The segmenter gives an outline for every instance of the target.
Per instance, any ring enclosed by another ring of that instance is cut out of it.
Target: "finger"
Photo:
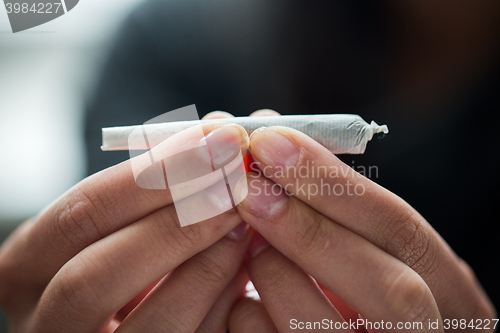
[[[268,179],[250,174],[248,181],[249,194],[237,207],[242,218],[261,234],[277,249],[300,266],[317,280],[364,317],[374,321],[388,321],[393,322],[438,320],[440,316],[432,294],[423,280],[410,268],[358,235],[329,219],[295,197],[287,195]]]
[[[279,333],[261,302],[256,300],[244,297],[237,301],[232,310],[228,321],[229,331],[232,333],[253,333],[257,332],[268,333]]]
[[[224,111],[212,111],[204,116],[202,119],[203,120],[216,119],[226,118],[230,118],[234,117],[232,114]]]
[[[230,118],[235,116],[233,114],[223,111],[214,111],[209,113],[202,118],[202,120],[216,119],[225,118]],[[251,116],[249,117],[257,117],[274,116],[278,116],[282,114],[270,109],[262,109],[260,110],[255,111],[249,115]]]
[[[269,109],[262,109],[260,110],[255,111],[249,115],[251,116],[249,117],[263,117],[276,116],[280,116],[281,114],[273,110]]]
[[[277,112],[273,110],[269,109],[261,109],[263,110],[258,110],[250,114],[250,117],[266,117],[275,116],[279,116],[281,115]],[[248,160],[247,165],[247,171],[256,171],[258,170],[254,170],[253,164],[253,160],[251,156],[251,154],[250,153],[247,157]]]
[[[37,327],[52,327],[56,322],[62,331],[72,328],[72,332],[81,332],[94,331],[119,309],[129,302],[137,294],[194,255],[213,244],[243,221],[234,209],[200,223],[180,228],[174,205],[170,205],[133,224],[128,226],[89,246],[63,266],[51,281],[41,297],[35,319]]]
[[[199,253],[178,267],[163,280],[123,322],[116,332],[133,332],[144,331],[152,333],[157,332],[164,332],[167,327],[169,332],[194,332],[203,320],[219,296],[236,274],[241,264],[250,240],[249,227],[244,221],[241,225],[243,229],[238,239],[223,238],[207,249]]]
[[[23,237],[22,241],[15,242],[4,254],[4,260],[15,262],[20,269],[8,271],[12,279],[22,281],[29,277],[31,289],[39,294],[58,270],[70,259],[87,246],[173,202],[171,192],[167,186],[165,190],[157,190],[143,189],[136,184],[130,160],[98,173],[84,180],[70,190],[42,214]],[[194,145],[199,145],[193,130],[188,129],[177,136],[174,144],[160,144],[152,149],[153,155],[157,157],[158,162],[163,156],[171,156]],[[211,132],[212,136],[218,136],[241,147],[242,154],[246,154],[248,137],[242,126],[216,124],[205,128],[205,130],[218,129]],[[192,152],[192,165],[205,169],[212,168],[210,162]],[[134,159],[134,164],[151,163],[149,154],[144,154]],[[35,270],[37,275],[30,274]]]
[[[283,127],[273,127],[256,132],[251,137],[250,150],[254,159],[265,175],[283,187],[289,192],[321,213],[365,238],[383,250],[397,258],[414,270],[426,281],[433,292],[445,318],[470,319],[483,318],[494,313],[488,300],[460,269],[459,260],[449,247],[421,215],[402,199],[356,172],[319,144],[301,132]]]
[[[356,322],[359,317],[359,314],[348,306],[347,304],[318,282],[318,284],[321,290],[344,319],[345,321],[350,322]],[[363,328],[354,327],[354,332],[359,333],[364,333],[366,330]]]
[[[134,308],[138,306],[141,302],[152,290],[161,280],[158,280],[137,295],[123,307],[114,315],[114,319],[121,323],[130,313]]]
[[[306,329],[310,331],[322,331],[326,329],[336,329],[336,331],[351,332],[341,316],[333,306],[312,278],[294,263],[272,247],[267,242],[261,235],[257,235],[253,240],[249,251],[251,256],[248,265],[249,275],[261,298],[263,304],[273,321],[277,329],[281,332],[286,332],[298,329]],[[314,326],[304,323],[320,323]]]
[[[245,291],[245,287],[249,280],[245,265],[243,264],[237,274],[215,302],[210,310],[196,331],[196,333],[227,333],[227,322],[232,306],[238,299],[244,295]]]

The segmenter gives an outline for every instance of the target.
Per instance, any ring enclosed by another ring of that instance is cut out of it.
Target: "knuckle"
[[[50,300],[53,304],[57,304],[61,308],[69,310],[73,318],[79,318],[83,319],[89,316],[98,315],[101,308],[101,299],[98,294],[85,279],[82,279],[80,269],[76,269],[69,272],[64,272],[67,270],[62,270],[55,282],[53,289],[52,300]]]
[[[197,225],[192,225],[194,226],[188,226],[179,228],[178,239],[178,241],[182,249],[191,248],[199,243],[202,238],[202,235],[200,230]]]
[[[410,270],[406,270],[398,275],[390,284],[386,294],[385,300],[387,303],[393,314],[402,319],[416,321],[421,321],[425,319],[432,308],[429,306],[433,298],[429,289],[425,282],[414,272]]]
[[[228,268],[222,262],[218,262],[217,259],[212,258],[208,255],[198,255],[192,258],[194,264],[196,268],[193,272],[192,276],[196,284],[205,290],[216,291],[224,286],[225,277],[228,275]]]
[[[289,263],[283,260],[274,260],[261,268],[260,278],[258,280],[258,286],[262,291],[271,296],[279,293],[283,291],[283,286],[286,286],[286,277],[290,275],[292,269]]]
[[[254,300],[247,298],[240,298],[233,307],[229,316],[229,322],[239,325],[243,324],[245,326],[253,325],[255,321],[254,318],[259,318],[261,311],[261,304]],[[229,326],[234,326],[233,324]]]
[[[157,230],[159,231],[152,234],[153,240],[159,247],[163,249],[163,253],[169,256],[176,255],[182,255],[185,251],[194,247],[199,247],[200,243],[203,237],[202,231],[197,224],[181,227],[180,228],[175,207],[172,205],[163,208],[151,215],[152,222]]]
[[[163,236],[162,241],[172,250],[176,252],[181,252],[192,247],[197,245],[200,242],[202,235],[198,225],[191,225],[183,227],[179,227],[178,217],[174,206],[168,206],[163,211],[164,213],[158,215],[160,225],[168,230],[168,232],[160,232]],[[176,247],[176,249],[171,249],[172,245]]]
[[[331,243],[327,236],[326,230],[324,230],[324,224],[322,223],[322,219],[319,213],[314,212],[304,219],[304,223],[303,224],[304,230],[297,233],[296,238],[294,243],[296,255],[304,256],[313,256],[326,249],[331,245]]]
[[[435,251],[431,236],[431,231],[422,220],[414,216],[414,212],[405,212],[395,220],[392,230],[394,230],[390,236],[384,247],[387,252],[397,258],[422,276],[428,275],[435,267]]]
[[[84,193],[84,191],[77,189],[74,196],[66,199],[64,208],[62,208],[54,222],[54,226],[56,229],[56,234],[66,240],[71,244],[80,247],[98,239],[102,237],[97,221],[101,219],[100,213],[102,204],[98,199]]]
[[[68,276],[63,277],[65,278],[60,278],[57,282],[56,290],[55,293],[54,298],[58,298],[62,299],[58,302],[65,303],[66,307],[67,306],[75,311],[79,311],[77,305],[80,305],[82,300],[80,295],[86,293],[81,291],[85,288],[82,288],[81,284],[74,282],[78,282]]]

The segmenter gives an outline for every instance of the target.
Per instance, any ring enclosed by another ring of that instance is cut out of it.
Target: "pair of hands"
[[[400,323],[423,322],[422,331],[443,331],[443,319],[493,319],[496,314],[469,267],[459,259],[425,220],[410,206],[397,196],[354,172],[319,144],[300,132],[286,128],[265,128],[253,134],[249,141],[243,130],[234,124],[213,130],[246,151],[248,146],[262,173],[248,175],[248,196],[235,209],[198,224],[180,228],[170,190],[145,190],[136,185],[129,161],[102,171],[82,181],[36,217],[24,223],[3,245],[0,251],[0,302],[15,332],[224,332],[228,326],[231,332],[279,332],[291,330],[294,323],[321,321],[326,318],[341,323],[349,316],[360,316],[371,322]],[[337,170],[334,175],[301,177],[282,170],[306,170]],[[261,296],[262,302],[242,296],[249,276]],[[428,322],[442,321],[438,329],[429,329]],[[168,151],[175,148],[161,144],[153,149]],[[257,116],[274,115],[271,111],[257,111]],[[215,112],[207,117],[213,118],[231,115]],[[260,234],[253,237],[245,221]],[[313,195],[311,189],[324,189]],[[357,312],[350,310],[337,296]]]

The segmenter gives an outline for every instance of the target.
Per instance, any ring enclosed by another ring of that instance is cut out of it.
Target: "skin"
[[[467,265],[458,258],[423,218],[400,198],[358,174],[346,173],[340,178],[324,178],[330,185],[351,183],[353,187],[361,183],[365,190],[361,196],[307,196],[295,187],[318,182],[318,178],[299,178],[297,183],[287,174],[275,174],[283,164],[283,156],[268,153],[263,147],[278,149],[283,141],[299,153],[292,161],[295,167],[319,165],[349,168],[317,143],[302,133],[286,128],[266,128],[251,135],[249,148],[257,165],[267,177],[249,173],[250,193],[238,206],[238,212],[231,211],[202,223],[182,228],[178,227],[169,191],[144,190],[136,186],[127,161],[93,176],[80,183],[38,216],[22,225],[2,247],[0,252],[1,302],[15,331],[22,332],[66,331],[133,332],[139,329],[162,332],[224,332],[227,326],[234,332],[259,331],[264,332],[289,331],[291,317],[301,321],[319,321],[326,317],[338,323],[350,317],[346,308],[371,321],[400,322],[451,319],[495,318],[495,312]],[[246,264],[239,269],[251,238],[248,231],[237,239],[223,236],[244,220],[259,232],[253,239]],[[241,297],[248,278],[247,271],[263,301]],[[254,191],[259,187],[263,191],[274,184],[279,184],[292,194],[258,196]],[[278,114],[270,110],[259,110],[252,116],[270,116]],[[229,117],[227,113],[215,112],[207,117]]]
[[[119,331],[127,331],[139,326],[146,331],[179,331],[224,332],[227,323],[232,332],[267,332],[286,331],[285,323],[291,316],[313,318],[315,313],[339,319],[336,308],[345,319],[353,313],[338,296],[367,319],[411,320],[415,318],[495,318],[496,314],[467,264],[461,261],[424,219],[400,198],[364,178],[334,180],[364,185],[369,192],[362,198],[342,197],[309,199],[294,193],[275,214],[265,217],[256,214],[259,206],[249,198],[238,207],[238,213],[231,212],[201,224],[181,229],[174,217],[169,191],[142,190],[135,185],[129,166],[126,162],[88,178],[73,188],[46,210],[22,225],[0,248],[0,303],[8,318],[13,332],[64,332],[90,331],[111,332],[120,326]],[[394,32],[388,44],[398,46],[392,51],[391,88],[401,90],[422,104],[437,105],[458,95],[495,66],[498,56],[498,1],[472,2],[455,0],[451,7],[441,2],[385,2],[396,14],[387,29]],[[310,161],[327,166],[348,167],[308,138],[287,129],[275,130],[292,140],[301,152],[301,164]],[[252,243],[248,265],[240,266],[251,235],[235,240],[224,235],[241,222],[242,218],[261,233],[270,245],[257,236]],[[264,129],[251,138],[250,150],[263,169],[266,165],[259,159],[258,142],[272,146],[274,133]],[[232,304],[242,294],[247,278],[247,270],[260,294],[263,302],[240,297],[230,312]],[[288,179],[253,177],[255,187],[272,181],[286,187]],[[169,304],[179,305],[159,314],[155,309]],[[189,318],[179,309],[194,308]],[[218,112],[208,117],[227,117],[231,114]],[[266,109],[254,115],[275,115]],[[431,117],[423,113],[415,116]],[[198,283],[205,287],[197,290]]]
[[[248,277],[243,261],[251,238],[251,232],[235,209],[200,223],[180,228],[170,190],[146,190],[136,185],[130,160],[88,177],[75,186],[38,215],[22,224],[0,247],[0,302],[13,332],[134,332],[138,331],[157,332],[225,332],[232,305],[243,293]],[[156,157],[173,154],[190,144],[199,145],[192,132],[185,130],[179,138],[180,145],[159,145],[152,150]],[[239,145],[244,155],[248,148],[248,135],[241,127],[229,125],[224,138]],[[224,124],[214,124],[203,128],[205,136],[214,133]],[[204,119],[215,119],[231,116],[224,112],[214,112]],[[134,158],[138,164],[150,158],[147,154]],[[208,163],[194,154],[193,163]]]
[[[261,234],[254,237],[250,246],[247,267],[250,278],[261,296],[261,301],[242,297],[234,306],[228,322],[231,332],[246,332],[249,328],[258,327],[260,332],[290,332],[290,318],[305,321],[320,321],[325,318],[335,321],[364,318],[372,322],[423,322],[439,320],[441,324],[436,331],[443,331],[442,319],[494,319],[497,314],[468,265],[453,253],[446,243],[418,212],[402,199],[357,173],[346,172],[339,178],[322,178],[332,186],[350,183],[351,190],[362,185],[366,191],[362,195],[310,196],[296,189],[295,178],[274,173],[282,163],[283,158],[275,158],[281,154],[267,154],[260,147],[280,146],[277,140],[282,135],[300,152],[295,167],[326,166],[350,171],[351,169],[319,144],[300,132],[287,128],[269,128],[260,130],[251,136],[249,150],[262,174],[249,174],[250,193],[237,208],[243,219]],[[272,190],[265,197],[251,191],[259,187],[262,193],[275,184],[285,187],[292,195],[273,199]],[[319,177],[299,178],[298,186],[318,183]],[[279,115],[271,110],[261,110],[253,115]],[[273,209],[268,203],[274,201],[278,209]],[[366,328],[358,327],[356,332],[365,332]],[[422,331],[433,331],[424,326]]]
[[[180,228],[169,190],[145,190],[135,184],[129,160],[83,180],[37,216],[26,222],[3,244],[0,250],[0,303],[6,314],[13,332],[112,332],[118,327],[117,332],[137,331],[137,326],[149,332],[162,332],[211,331],[211,327],[224,327],[232,302],[242,293],[246,277],[238,271],[251,238],[248,228],[234,209],[201,223]],[[230,124],[228,135],[246,154],[249,138],[242,128]],[[175,147],[160,145],[153,149],[158,155],[172,153]],[[219,320],[204,321],[206,315],[211,312],[214,304]],[[204,129],[206,135],[219,128],[219,124]],[[188,133],[179,139],[184,142],[192,140]],[[237,232],[229,234],[234,227]]]
[[[286,128],[264,128],[252,135],[248,146],[261,174],[248,173],[249,194],[238,206],[238,212],[231,211],[202,223],[182,228],[178,226],[169,191],[144,190],[136,186],[127,161],[84,180],[43,212],[20,227],[2,247],[0,253],[1,301],[14,330],[20,332],[66,331],[134,332],[140,329],[152,332],[224,332],[228,326],[232,332],[289,332],[291,317],[301,321],[320,321],[325,318],[341,323],[358,315],[371,321],[400,322],[451,319],[492,319],[497,315],[469,267],[457,257],[425,220],[400,198],[358,174],[346,172],[339,178],[322,178],[333,187],[337,184],[363,185],[363,195],[309,196],[297,189],[318,182],[320,178],[294,178],[283,172],[283,161],[292,162],[294,167],[327,166],[346,170],[350,169],[316,142],[300,132]],[[244,220],[259,232],[252,240],[247,229],[237,239],[223,236]],[[261,301],[241,297],[249,275],[261,297]],[[291,193],[257,195],[256,188],[263,193],[277,183]],[[278,114],[271,110],[259,110],[251,116],[273,116]],[[298,151],[295,159],[283,158],[283,154],[291,149]],[[208,118],[230,117],[226,112],[213,112]],[[274,147],[279,153],[271,154],[261,147]],[[248,260],[241,267],[249,243]],[[288,148],[280,150],[280,143],[286,142]],[[248,141],[242,140],[243,151]]]
[[[291,318],[305,318],[313,322],[315,313],[323,314],[318,317],[342,320],[332,309],[332,303],[326,302],[318,294],[320,289],[313,280],[318,281],[330,293],[341,299],[362,317],[372,322],[415,322],[441,321],[441,326],[433,331],[424,325],[422,332],[443,331],[442,320],[447,319],[493,319],[498,315],[475,278],[469,266],[457,256],[424,218],[402,199],[351,169],[322,146],[301,132],[285,127],[269,127],[255,132],[250,139],[250,151],[261,174],[248,174],[249,194],[237,207],[243,219],[264,237],[269,243],[260,241],[258,248],[252,243],[253,252],[248,267],[250,277],[259,293],[266,312],[280,332],[291,331],[289,324]],[[286,162],[298,170],[305,168],[312,174],[312,168],[326,167],[340,170],[338,177],[294,177],[290,169],[285,168]],[[312,194],[299,188],[316,185],[320,187],[325,183],[331,187],[344,186],[343,194],[330,195],[326,193]],[[238,316],[242,307],[251,307],[243,298],[235,307]],[[356,186],[365,189],[361,195],[351,194]],[[287,190],[290,195],[269,189],[278,186]],[[254,315],[248,324],[265,319]],[[350,186],[351,195],[347,194],[346,186]],[[293,158],[289,157],[292,150],[295,154]],[[309,273],[314,279],[308,278]]]
[[[228,328],[233,332],[290,332],[290,318],[300,321],[320,321],[325,318],[340,323],[360,317],[375,322],[425,322],[446,319],[492,319],[497,315],[469,267],[457,257],[427,222],[402,199],[358,174],[347,172],[336,178],[323,178],[331,187],[340,184],[363,185],[363,195],[310,196],[298,190],[297,186],[315,184],[320,178],[294,178],[279,172],[285,161],[297,167],[324,166],[351,170],[322,146],[300,132],[287,128],[265,128],[251,135],[249,147],[247,139],[236,138],[244,150],[249,148],[261,174],[248,173],[249,195],[233,210],[198,224],[179,228],[169,191],[144,190],[136,186],[128,161],[85,179],[36,217],[22,225],[0,249],[0,299],[14,332],[133,332],[146,329],[150,332],[224,332]],[[256,300],[244,297],[244,287],[250,277],[262,299]],[[256,189],[263,191],[278,184],[290,193],[258,195]],[[251,116],[270,116],[278,114],[270,110],[259,110]],[[291,148],[299,152],[295,159],[284,158]],[[257,232],[251,241],[251,233],[242,221],[248,222]],[[215,112],[207,117],[229,117],[227,113]],[[236,227],[240,231],[237,238],[227,232]],[[266,151],[270,146],[279,151],[275,155]],[[242,265],[249,243],[248,258]],[[158,146],[157,153],[169,148]],[[288,148],[279,150],[284,141]]]

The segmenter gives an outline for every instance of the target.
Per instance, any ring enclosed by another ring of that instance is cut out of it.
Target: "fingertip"
[[[243,158],[245,156],[249,148],[250,139],[248,134],[244,128],[240,125],[231,123],[220,123],[211,123],[203,125],[203,130],[205,135],[200,142],[201,146],[202,145],[209,141],[214,142],[231,142],[236,144],[240,147]]]
[[[263,109],[255,111],[249,115],[251,116],[249,117],[263,117],[276,116],[280,116],[281,114],[271,109]]]
[[[205,115],[202,119],[203,120],[217,119],[228,118],[234,118],[234,116],[230,113],[223,111],[214,111]]]
[[[253,132],[250,138],[250,152],[252,153],[252,157],[265,165],[280,169],[282,171],[287,171],[288,169],[296,166],[300,159],[301,153],[301,149],[297,142],[297,137],[293,135],[295,133],[288,131],[290,128],[282,127],[276,127],[272,127],[260,128]]]
[[[207,133],[202,140],[214,141],[219,142],[233,142],[239,145],[243,148],[248,148],[249,142],[249,138],[248,134],[244,128],[240,125],[231,123],[217,123],[211,128],[209,128]]]
[[[284,188],[268,179],[253,173],[247,173],[247,196],[238,204],[238,209],[243,209],[244,212],[259,220],[273,218],[284,211],[288,204],[289,196]]]

